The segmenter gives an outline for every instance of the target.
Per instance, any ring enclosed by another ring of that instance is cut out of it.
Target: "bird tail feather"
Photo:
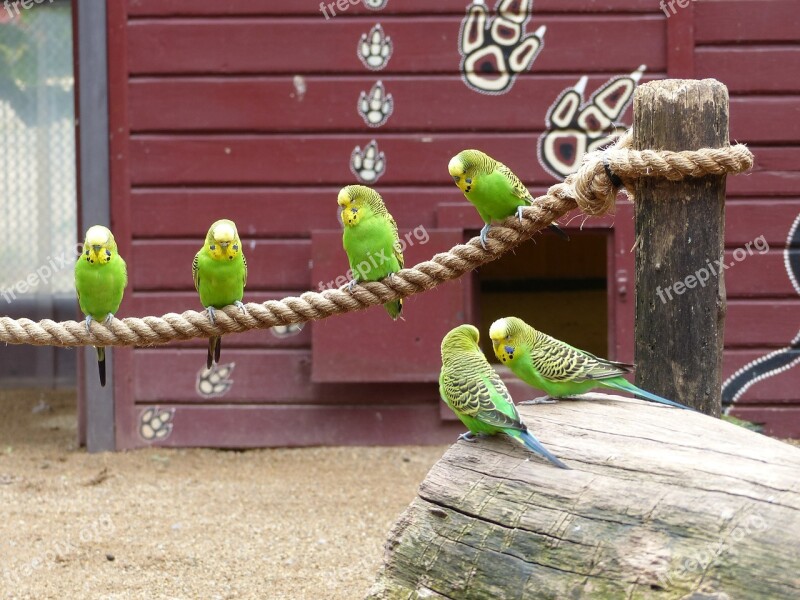
[[[103,388],[106,384],[106,370],[105,351],[104,347],[96,347],[97,356],[98,362],[98,367],[100,383]]]
[[[551,453],[531,434],[525,430],[516,430],[510,433],[511,437],[533,452],[545,458],[558,467],[564,469],[568,469],[570,468]]]
[[[626,383],[605,381],[602,383],[608,387],[622,391],[626,391],[647,400],[658,403],[683,409],[694,410],[689,407],[680,403],[670,400],[644,390],[625,380],[622,380]]]
[[[207,369],[211,369],[215,359],[218,363],[220,354],[220,338],[216,336],[213,336],[209,338],[208,352],[207,355]]]

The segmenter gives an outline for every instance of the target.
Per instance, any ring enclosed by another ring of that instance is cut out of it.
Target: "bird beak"
[[[458,176],[454,176],[452,177],[455,183],[458,184],[460,180],[460,177]]]
[[[230,242],[219,242],[219,244],[225,251],[227,248],[230,244]]]
[[[337,213],[337,217],[340,224],[343,225],[343,219],[342,214],[344,210],[344,206],[340,205],[338,208]]]
[[[100,251],[102,247],[101,245],[92,245],[92,248],[95,253],[101,252]]]

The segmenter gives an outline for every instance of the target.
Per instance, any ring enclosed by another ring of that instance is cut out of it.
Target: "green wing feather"
[[[525,200],[530,204],[532,201],[532,196],[527,188],[511,169],[502,163],[496,161],[496,171],[502,175],[506,179],[513,194],[515,196],[520,199]]]
[[[578,383],[590,380],[599,380],[619,376],[631,372],[633,365],[601,359],[590,353],[573,347],[544,333],[535,331],[535,339],[530,352],[532,364],[538,372],[546,379],[557,383],[572,382]]]
[[[477,347],[473,351],[449,351],[443,354],[443,365],[440,380],[440,387],[446,400],[457,414],[473,418],[493,427],[525,430],[505,385]]]

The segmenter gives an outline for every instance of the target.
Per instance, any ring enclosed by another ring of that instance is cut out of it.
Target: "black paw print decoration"
[[[634,90],[647,66],[643,65],[629,75],[612,78],[595,91],[587,102],[583,100],[588,78],[584,75],[576,85],[563,91],[548,110],[546,117],[546,129],[539,139],[538,154],[541,165],[552,175],[560,180],[577,170],[585,154],[612,143],[628,126],[616,121],[624,112],[632,100]]]
[[[147,408],[140,413],[139,432],[142,439],[148,442],[161,441],[167,439],[173,430],[173,421],[175,414],[175,409],[161,409],[157,406]]]
[[[467,13],[462,23],[459,39],[459,51],[462,57],[461,70],[463,81],[476,92],[491,94],[503,94],[510,90],[518,74],[530,69],[543,46],[546,28],[543,24],[534,33],[526,35],[526,26],[533,10],[533,0],[498,0],[495,7],[496,16],[490,17],[484,0],[475,0],[467,9]]]
[[[800,364],[800,330],[786,347],[771,352],[747,364],[738,370],[723,383],[721,395],[723,405],[727,407],[726,411],[752,386],[761,381],[787,371]],[[791,226],[784,251],[784,263],[789,278],[796,292],[800,295],[800,213]]]
[[[232,388],[234,381],[230,379],[235,367],[235,363],[230,363],[225,365],[218,365],[214,364],[211,369],[202,369],[198,372],[196,384],[196,390],[198,395],[205,399],[217,398],[225,395]]]

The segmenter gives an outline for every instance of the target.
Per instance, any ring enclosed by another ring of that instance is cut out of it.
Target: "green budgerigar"
[[[351,185],[343,188],[338,194],[339,218],[343,226],[343,246],[347,256],[352,273],[351,288],[355,283],[377,281],[388,277],[403,269],[404,261],[399,242],[398,228],[395,221],[387,210],[381,196],[373,189],[360,185]],[[383,305],[391,317],[396,320],[402,313],[403,300],[399,299]]]
[[[474,326],[466,324],[454,328],[444,337],[441,345],[442,367],[439,382],[439,389],[441,397],[468,429],[460,438],[470,441],[476,436],[484,436],[503,433],[561,468],[569,468],[553,455],[530,433],[520,417],[505,385],[486,359],[478,346],[479,332]]]
[[[80,309],[86,317],[86,327],[88,332],[92,320],[103,321],[106,325],[110,324],[121,303],[127,282],[126,264],[118,252],[116,243],[112,232],[104,226],[94,225],[87,230],[82,252],[75,265],[75,283]],[[106,379],[105,347],[96,347],[100,382],[105,387]]]
[[[479,150],[469,149],[461,152],[450,160],[448,168],[450,174],[469,202],[475,206],[485,224],[480,233],[481,244],[486,248],[486,238],[493,221],[499,221],[516,214],[521,221],[522,208],[533,204],[533,198],[527,188],[507,166]],[[549,227],[565,240],[570,238],[553,222]]]
[[[499,360],[510,368],[515,375],[533,387],[543,390],[551,398],[575,396],[599,387],[603,387],[630,393],[650,401],[680,408],[689,409],[685,405],[663,398],[639,388],[625,379],[622,375],[633,372],[634,365],[599,358],[588,352],[578,349],[535,329],[517,317],[506,317],[496,321],[491,325],[490,336],[495,354]],[[531,403],[546,401],[545,398],[532,401]]]
[[[235,223],[230,220],[222,219],[213,223],[209,229],[203,246],[195,256],[192,265],[193,280],[203,306],[207,309],[211,322],[215,324],[215,309],[221,309],[229,305],[234,305],[246,312],[242,299],[247,279],[247,264]],[[207,360],[207,368],[211,368],[214,362],[219,362],[221,347],[221,340],[219,336],[212,336],[209,340]]]

